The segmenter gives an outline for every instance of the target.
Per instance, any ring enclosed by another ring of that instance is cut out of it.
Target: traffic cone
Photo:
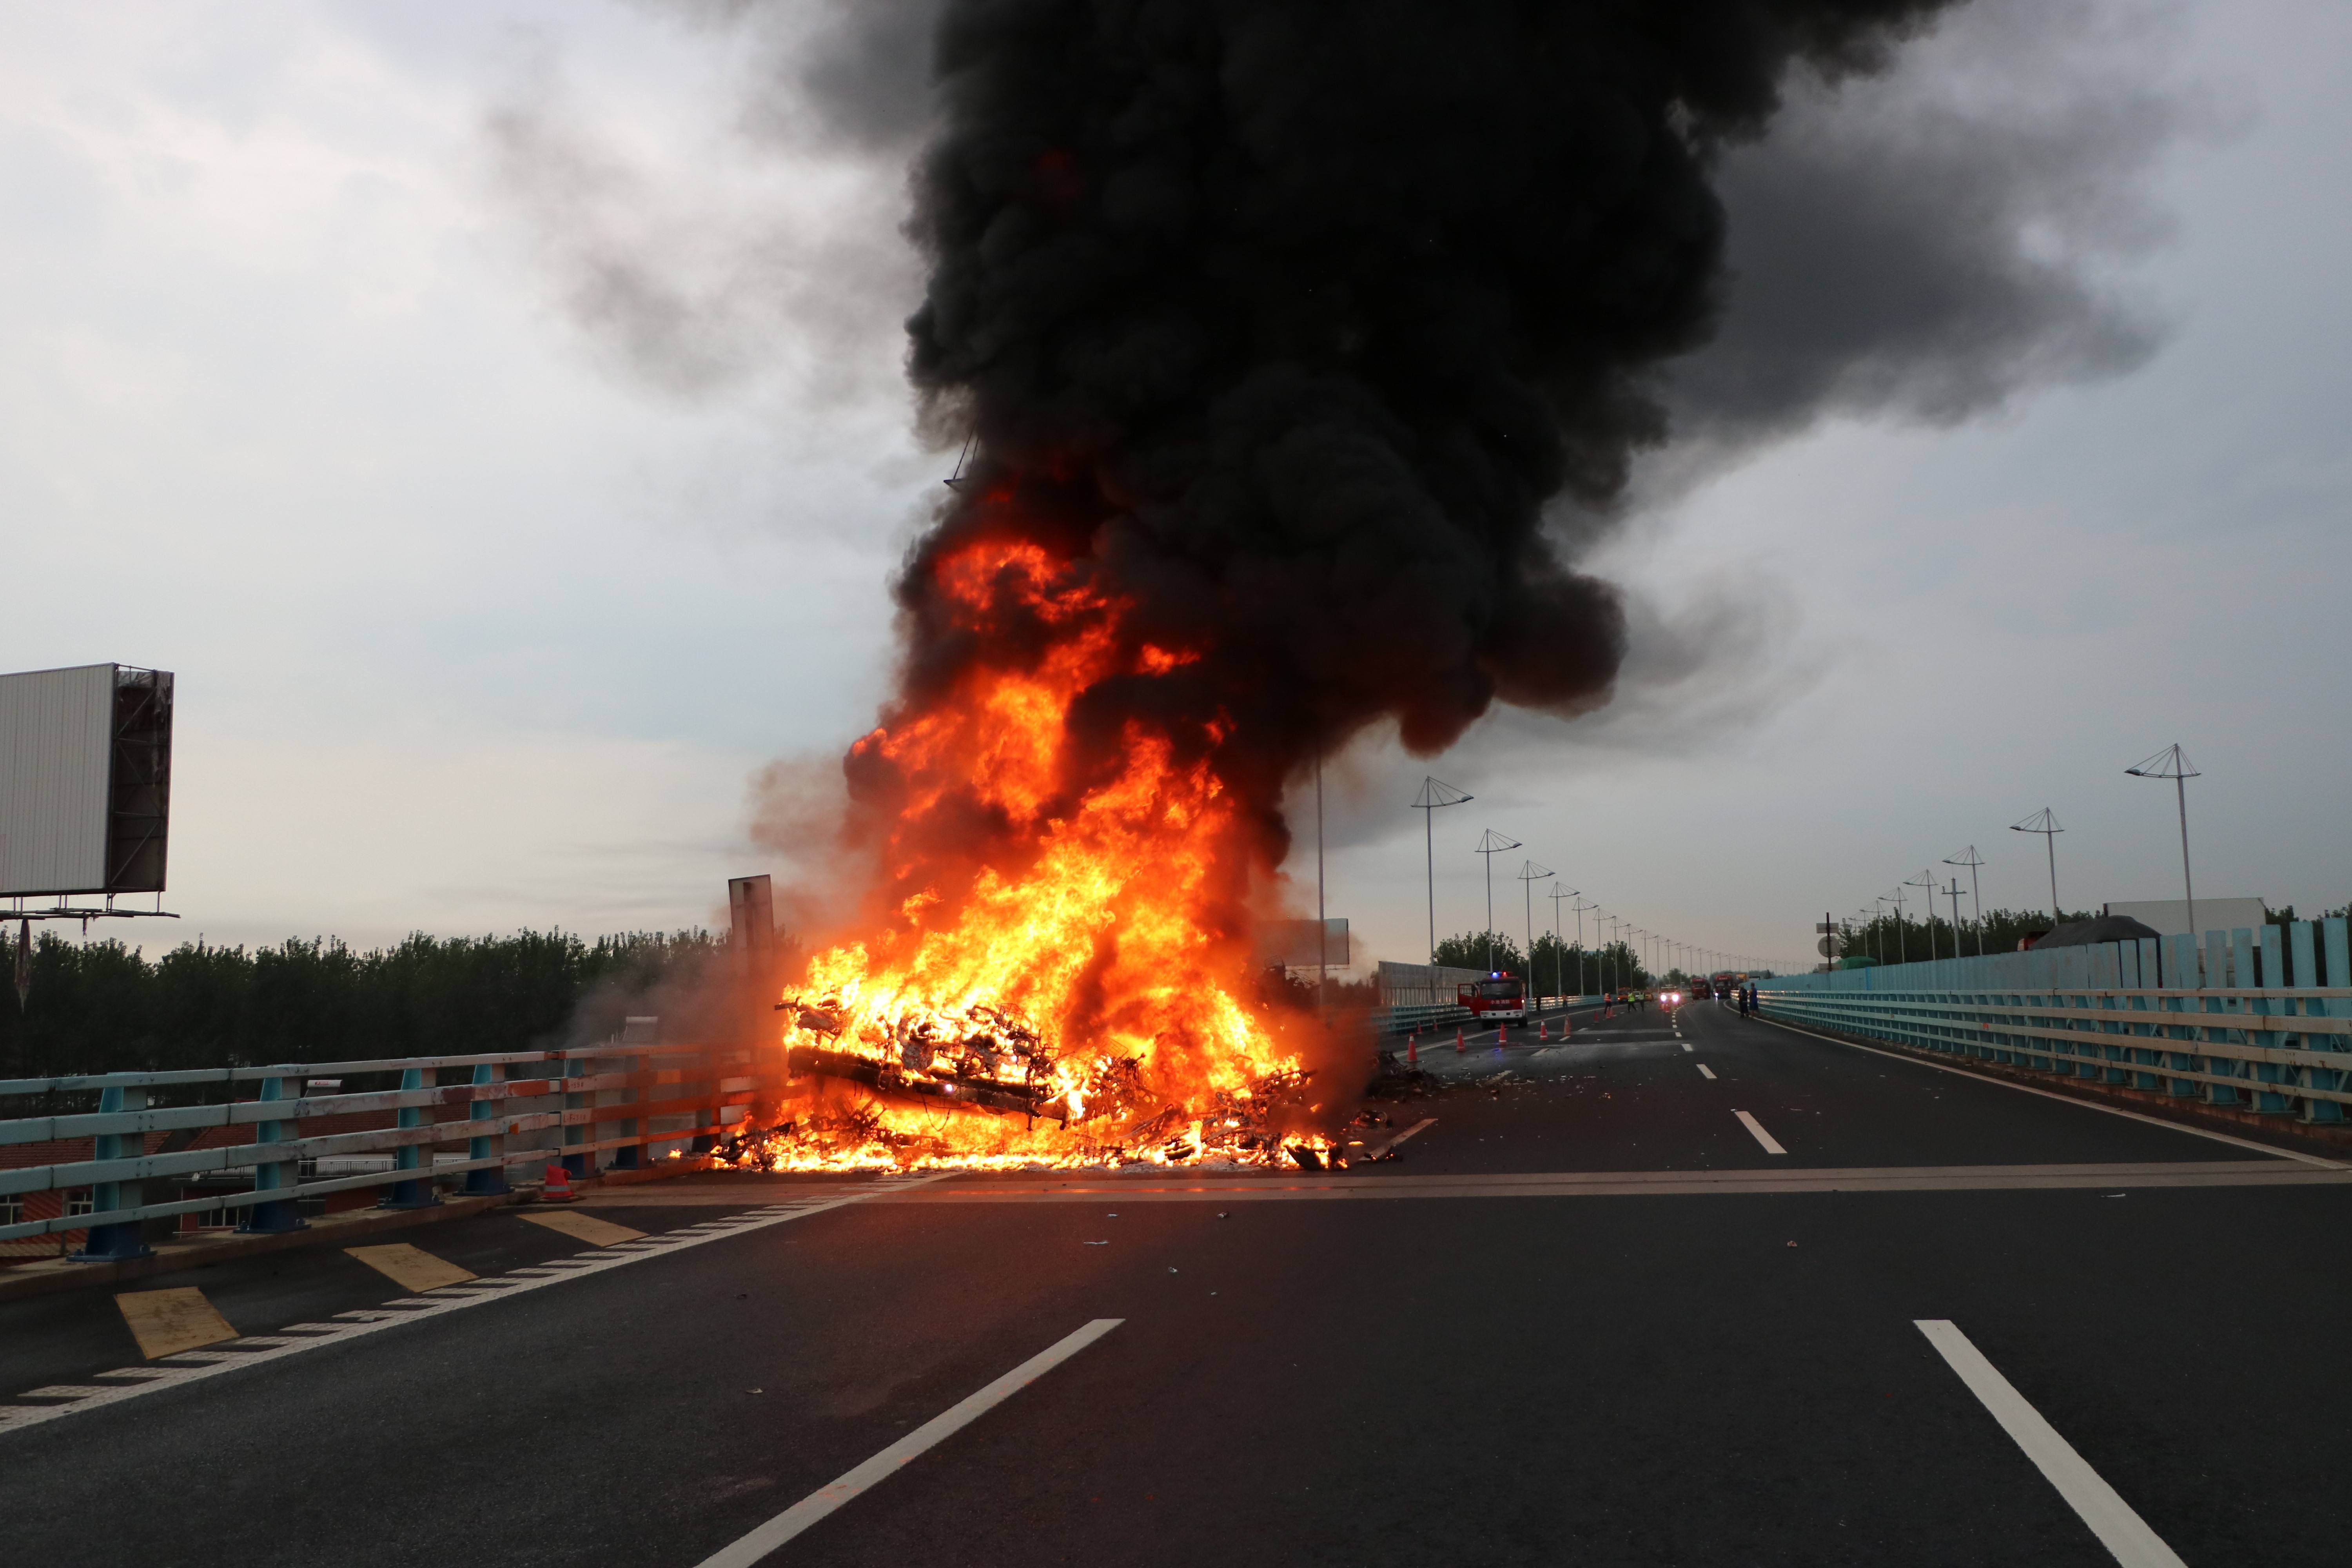
[[[1417,1035],[1409,1036],[1407,1059],[1409,1067],[1417,1069],[1418,1063],[1417,1042]]]
[[[1502,1050],[1507,1044],[1507,1024],[1498,1024],[1496,1050]]]
[[[1464,1029],[1457,1026],[1457,1033],[1456,1048],[1457,1054],[1463,1054],[1466,1049],[1466,1043]]]
[[[550,1202],[566,1202],[574,1200],[577,1195],[568,1171],[562,1163],[550,1163],[545,1168],[541,1199]]]
[[[1544,1021],[1538,1020],[1538,1042],[1548,1041],[1549,1037],[1548,1034],[1548,1026]]]

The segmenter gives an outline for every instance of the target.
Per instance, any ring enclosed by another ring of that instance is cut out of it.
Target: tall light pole
[[[1552,878],[1556,873],[1530,860],[1524,861],[1521,871],[1516,875],[1522,880],[1527,939],[1525,959],[1528,968],[1526,984],[1531,987],[1535,984],[1533,958],[1534,954],[1532,930],[1532,880]]]
[[[1934,961],[1938,955],[1935,935],[1932,929],[1933,900],[1937,890],[1930,869],[1923,869],[1922,878],[1914,879],[1906,879],[1904,886],[1921,886],[1925,890],[1926,917],[1925,925],[1930,943],[1930,962]]]
[[[1896,904],[1896,931],[1898,939],[1898,964],[1907,963],[1907,944],[1904,912],[1905,896],[1901,889],[1908,883],[1898,885],[1892,894],[1884,898],[1882,901],[1891,900]]]
[[[1585,963],[1587,956],[1583,942],[1582,918],[1585,911],[1600,910],[1597,902],[1589,904],[1579,902],[1573,907],[1579,926],[1579,941],[1577,946],[1579,956],[1579,996],[1586,994],[1582,988]],[[1596,935],[1599,923],[1596,917]]]
[[[1559,903],[1564,897],[1572,900],[1580,899],[1580,890],[1566,889],[1561,882],[1556,881],[1548,895],[1555,904],[1555,936],[1556,943],[1555,984],[1565,1004],[1566,994],[1564,982],[1564,963],[1566,952]],[[1581,967],[1581,957],[1580,953],[1580,972]]]
[[[1971,844],[1955,856],[1945,858],[1944,863],[1954,867],[1964,866],[1971,870],[1971,889],[1979,956],[1983,956],[1981,901],[1978,868],[1985,862]]]
[[[2188,777],[2200,776],[2179,744],[2175,743],[2126,771],[2130,776],[2168,778],[2175,782],[2179,809],[2188,922],[2191,935],[2197,935],[2185,805],[2185,782]]]
[[[1483,834],[1475,850],[1483,857],[1486,868],[1486,916],[1485,931],[1486,957],[1489,973],[1493,973],[1492,953],[1493,927],[1491,870],[1493,854],[1522,847],[1520,842],[1489,827]]]
[[[1466,803],[1475,798],[1430,776],[1425,776],[1424,783],[1412,805],[1425,812],[1425,853],[1428,879],[1429,940],[1429,963],[1434,967],[1433,862],[1433,832],[1431,826],[1435,809]]]
[[[1326,904],[1324,813],[1321,760],[1318,751],[1315,764],[1315,781],[1317,815],[1318,967],[1318,1012],[1326,1027],[1329,1026],[1328,997],[1328,919]]]
[[[2012,826],[2011,830],[2043,835],[2048,851],[2053,926],[2062,922],[2054,868],[2054,836],[2063,831],[2051,809],[2046,807]]]

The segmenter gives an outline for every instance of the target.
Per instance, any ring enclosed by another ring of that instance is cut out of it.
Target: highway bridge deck
[[[869,1180],[696,1177],[608,1194],[570,1211],[604,1222],[574,1235],[508,1209],[402,1235],[416,1253],[291,1252],[0,1306],[0,1497],[16,1560],[46,1564],[187,1563],[1012,1564],[2341,1563],[2347,1552],[2333,1486],[2352,1372],[2340,1350],[2352,1171],[1822,1040],[1705,1005],[1583,1025],[1568,1045],[1485,1034],[1427,1054],[1438,1087],[1386,1107],[1400,1129],[1427,1121],[1393,1160],[1336,1173],[1206,1178],[1185,1173]],[[2069,1471],[1964,1364],[1954,1332],[2077,1462]],[[2105,1485],[2147,1538],[2101,1537],[2083,1486]],[[151,1331],[239,1337],[142,1354],[142,1311]],[[196,1294],[220,1328],[179,1305],[116,1300],[165,1289]]]

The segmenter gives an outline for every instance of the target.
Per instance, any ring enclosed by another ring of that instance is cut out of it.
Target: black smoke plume
[[[900,712],[939,701],[975,664],[1019,666],[1052,643],[1051,626],[1007,623],[984,638],[951,628],[935,571],[978,536],[1012,531],[1047,549],[1066,576],[1132,604],[1123,636],[1201,657],[1159,674],[1122,676],[1085,694],[1069,717],[1085,770],[1109,768],[1126,726],[1139,721],[1213,768],[1263,819],[1278,858],[1280,788],[1307,758],[1388,721],[1412,751],[1443,748],[1497,700],[1572,715],[1606,701],[1623,651],[1625,616],[1611,587],[1571,568],[1542,527],[1548,504],[1605,511],[1623,491],[1633,456],[1666,435],[1655,373],[1710,340],[1723,295],[1726,219],[1715,176],[1727,151],[1765,133],[1794,68],[1831,79],[1876,68],[1943,6],[1932,0],[948,0],[934,35],[934,133],[918,165],[913,234],[931,264],[926,299],[911,321],[910,369],[936,426],[972,433],[963,488],[914,552],[897,588],[908,637]],[[853,784],[877,800],[888,785],[853,759]]]

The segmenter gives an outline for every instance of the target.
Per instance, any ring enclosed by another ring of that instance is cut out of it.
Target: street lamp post
[[[1491,870],[1493,854],[1522,847],[1520,842],[1489,827],[1483,834],[1475,851],[1485,858],[1486,897],[1486,917],[1484,937],[1488,972],[1493,973],[1492,952],[1493,927]]]
[[[2063,831],[2051,809],[2045,806],[2041,811],[2011,826],[2011,830],[2043,835],[2048,854],[2053,926],[2062,922],[2054,868],[2054,836]]]
[[[1922,878],[1916,879],[1906,879],[1904,886],[1922,886],[1925,890],[1926,916],[1925,924],[1930,945],[1930,962],[1938,957],[1935,934],[1932,928],[1933,902],[1937,890],[1931,869],[1923,869]]]
[[[2197,936],[2185,804],[2185,780],[2189,777],[2200,776],[2179,744],[2175,743],[2126,771],[2130,776],[2168,778],[2176,784],[2183,863],[2184,885],[2189,926],[2191,936]]]
[[[1559,903],[1563,897],[1573,900],[1580,898],[1580,890],[1568,889],[1556,880],[1554,887],[1548,894],[1555,905],[1555,984],[1565,1004],[1566,995],[1564,981],[1565,943]],[[1580,971],[1582,958],[1580,953]]]
[[[1328,995],[1328,917],[1326,901],[1324,805],[1321,758],[1318,752],[1315,764],[1315,781],[1317,816],[1318,918],[1318,1010],[1324,1026],[1328,1029],[1330,1021]]]
[[[1425,857],[1428,879],[1429,963],[1434,967],[1433,860],[1433,813],[1435,809],[1466,803],[1475,798],[1430,776],[1425,776],[1424,783],[1412,805],[1425,812]]]
[[[1587,954],[1583,945],[1582,917],[1587,910],[1597,910],[1600,907],[1597,902],[1589,904],[1580,902],[1573,906],[1579,926],[1579,941],[1577,948],[1579,958],[1579,996],[1585,994],[1582,984]],[[1599,922],[1596,917],[1596,935]]]
[[[1891,895],[1882,897],[1881,901],[1894,901],[1896,906],[1896,932],[1898,939],[1898,965],[1907,963],[1907,943],[1904,914],[1905,896],[1901,889],[1907,884],[1899,884]]]
[[[1523,900],[1527,942],[1525,959],[1528,968],[1526,982],[1531,987],[1535,983],[1533,959],[1534,953],[1532,930],[1532,880],[1552,878],[1556,873],[1530,860],[1524,861],[1522,870],[1516,875],[1523,883]]]
[[[1971,870],[1971,891],[1977,939],[1979,957],[1983,955],[1982,938],[1983,934],[1980,893],[1978,868],[1985,862],[1971,844],[1955,856],[1946,858],[1945,864],[1954,866],[1965,866]]]

